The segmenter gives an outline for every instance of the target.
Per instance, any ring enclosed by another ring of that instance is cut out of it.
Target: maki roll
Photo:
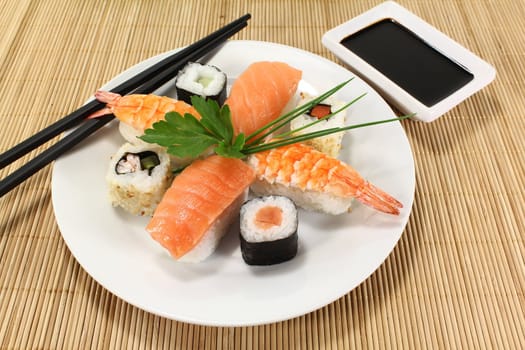
[[[240,236],[242,257],[248,265],[271,265],[281,263],[290,260],[296,256],[298,247],[298,236],[297,232],[298,222],[298,215],[296,207],[293,201],[286,197],[282,196],[266,196],[252,199],[244,204],[241,208],[240,215]]]
[[[153,145],[146,146],[124,143],[112,158],[107,173],[106,178],[109,188],[109,197],[113,206],[119,206],[134,215],[151,216],[171,182],[172,176],[169,156],[164,150]]]
[[[209,65],[205,65],[198,63],[190,62],[179,73],[176,80],[176,90],[178,99],[191,104],[191,96],[197,95],[206,99],[210,98],[217,101],[219,105],[223,104],[226,98],[226,89],[227,81],[226,74],[218,69],[217,67]]]
[[[300,129],[295,133],[298,135],[332,128],[345,127],[346,110],[341,111],[330,116],[329,115],[335,112],[344,106],[344,103],[330,97],[314,106],[304,114],[292,120],[290,126],[291,130]],[[305,141],[305,143],[322,152],[332,157],[336,158],[339,154],[344,133],[336,133],[324,136]],[[305,93],[301,93],[301,99],[298,105],[302,105],[311,101],[314,97]],[[317,123],[304,129],[304,127],[313,122]],[[326,119],[319,121],[325,117]]]

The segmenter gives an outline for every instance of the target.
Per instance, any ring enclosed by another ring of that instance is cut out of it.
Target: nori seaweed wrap
[[[240,230],[240,237],[242,257],[248,265],[271,265],[281,263],[290,260],[296,256],[298,247],[298,236],[297,232],[298,224],[298,216],[296,206],[289,198],[282,196],[267,196],[255,198],[245,203],[241,209]]]

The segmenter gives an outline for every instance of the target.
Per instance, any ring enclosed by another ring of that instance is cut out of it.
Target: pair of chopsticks
[[[84,122],[76,129],[33,159],[0,181],[0,198],[35,173],[67,151],[113,119],[113,114],[94,119],[85,120],[87,116],[105,107],[104,103],[94,100],[85,105],[0,155],[0,170],[29,152],[70,128]],[[181,50],[171,55],[119,85],[110,91],[122,95],[132,92],[138,94],[151,93],[174,77],[180,69],[189,62],[198,60],[222,44],[229,38],[247,26],[247,21],[251,18],[250,14],[246,14],[218,30]]]

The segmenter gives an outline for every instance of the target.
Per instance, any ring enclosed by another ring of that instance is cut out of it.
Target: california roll
[[[106,177],[109,188],[109,197],[113,206],[120,207],[134,215],[151,216],[164,193],[171,183],[172,177],[172,173],[170,163],[170,158],[165,150],[153,145],[134,145],[126,143],[118,149],[110,162]]]

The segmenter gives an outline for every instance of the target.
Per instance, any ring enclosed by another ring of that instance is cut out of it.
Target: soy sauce
[[[384,19],[366,28],[343,39],[341,44],[368,63],[411,95],[428,107],[433,106],[468,83],[474,78],[473,74],[434,48],[408,29],[392,19]]]

